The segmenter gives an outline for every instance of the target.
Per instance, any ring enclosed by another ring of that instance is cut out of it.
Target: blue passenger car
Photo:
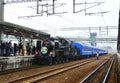
[[[97,53],[101,54],[100,55],[108,53],[106,51],[95,47],[85,45],[80,43],[74,42],[72,42],[71,47],[71,48],[75,49],[76,47],[76,51],[72,51],[75,52],[71,54],[75,55],[81,57],[81,58],[86,57],[96,56]]]
[[[92,56],[92,50],[93,48],[89,46],[84,45],[80,43],[73,42],[71,45],[71,48],[77,48],[79,52],[77,52],[78,54],[76,55],[80,55],[78,56],[82,57]]]

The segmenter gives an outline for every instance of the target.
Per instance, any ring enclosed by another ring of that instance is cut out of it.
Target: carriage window
[[[90,51],[92,49],[90,48],[86,48],[88,47],[82,49],[85,51]]]

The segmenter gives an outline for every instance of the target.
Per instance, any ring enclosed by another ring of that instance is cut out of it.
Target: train
[[[107,51],[102,49],[90,46],[77,42],[73,41],[60,37],[54,37],[56,38],[52,38],[42,41],[39,47],[37,55],[35,55],[34,62],[36,64],[48,64],[50,65],[55,64],[62,63],[70,61],[78,60],[84,58],[93,57],[97,55],[95,54],[99,53],[99,55],[102,55],[107,54]]]

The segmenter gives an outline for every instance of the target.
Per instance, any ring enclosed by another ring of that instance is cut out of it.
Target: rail
[[[110,59],[109,59],[105,61],[92,72],[85,78],[79,83],[87,83],[92,80],[93,77],[97,75],[99,71],[103,69],[108,62],[111,61],[111,62],[108,69],[104,72],[106,73],[103,73],[101,79],[100,78],[101,83],[105,83],[108,78],[108,76],[110,72],[112,66],[113,64],[113,58],[112,60]],[[111,56],[111,58],[112,58],[112,57]],[[94,77],[94,79],[95,79],[95,78]]]
[[[112,67],[114,61],[112,59],[112,61],[108,69],[104,79],[102,83],[106,83],[106,81],[108,78],[108,76]]]

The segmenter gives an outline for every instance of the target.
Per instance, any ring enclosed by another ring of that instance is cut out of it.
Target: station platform
[[[6,57],[0,56],[0,71],[2,71],[12,69],[26,67],[34,65],[33,64],[34,55],[30,55],[28,56],[11,56],[7,57],[9,56]]]

